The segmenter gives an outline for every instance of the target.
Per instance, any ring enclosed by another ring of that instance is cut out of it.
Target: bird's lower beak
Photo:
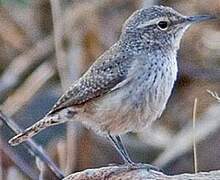
[[[216,17],[211,15],[199,15],[195,16],[191,16],[187,17],[186,21],[189,23],[196,23],[209,20],[216,19]]]

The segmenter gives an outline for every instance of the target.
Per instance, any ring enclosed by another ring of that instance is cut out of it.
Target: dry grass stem
[[[40,173],[38,177],[39,177],[38,180],[44,180],[46,175],[45,176],[46,172],[46,168],[45,165],[43,161],[37,157],[35,158],[35,162],[39,171],[40,171]]]
[[[190,120],[188,124],[183,127],[181,131],[179,131],[167,145],[167,147],[154,162],[154,164],[160,167],[162,167],[171,162],[175,160],[179,157],[183,155],[184,153],[189,152],[192,148],[192,141],[193,133],[192,120]],[[197,126],[196,137],[197,143],[201,142],[201,141],[206,139],[210,134],[216,132],[220,127],[219,119],[220,115],[220,110],[219,112],[220,105],[216,104],[209,107],[205,113],[201,115],[199,119],[197,119]]]
[[[66,175],[65,168],[66,168],[67,156],[66,149],[67,143],[64,142],[66,141],[60,140],[59,140],[56,146],[58,159],[59,165],[61,170],[63,170]]]
[[[68,65],[65,58],[65,54],[63,44],[64,30],[62,9],[60,0],[50,0],[51,8],[52,12],[53,24],[54,35],[55,49],[57,64],[57,66],[61,82],[62,88],[64,90],[66,90],[70,83],[69,76],[68,76],[69,74]]]
[[[197,104],[197,99],[196,97],[194,101],[193,112],[193,149],[194,165],[194,172],[197,173],[198,171],[198,167],[197,154],[196,139],[196,120]]]
[[[207,92],[219,102],[220,102],[220,98],[217,92],[212,92],[214,91],[207,90]]]
[[[62,88],[64,90],[66,90],[70,85],[71,76],[70,75],[70,71],[69,67],[71,67],[66,58],[66,56],[63,45],[64,32],[63,15],[61,4],[62,1],[58,0],[50,0],[53,22],[54,37],[55,43],[55,48],[56,54],[57,66],[61,82]],[[73,135],[74,129],[74,125],[68,123],[67,126],[67,160],[66,164],[65,173],[69,173],[69,172],[73,167],[75,163],[75,158],[73,157],[76,157],[75,150],[75,149],[77,145],[75,140],[74,142],[75,136]]]

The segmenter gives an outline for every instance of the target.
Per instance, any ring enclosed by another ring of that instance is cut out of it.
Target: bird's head
[[[124,24],[122,30],[122,35],[129,39],[135,37],[140,39],[148,44],[161,45],[162,47],[166,46],[178,49],[179,47],[180,41],[184,33],[189,26],[195,23],[215,18],[209,15],[187,16],[181,14],[169,7],[159,6],[154,6],[147,9],[142,9],[138,10],[132,14]]]

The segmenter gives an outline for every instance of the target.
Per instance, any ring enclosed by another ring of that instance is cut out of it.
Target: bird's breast
[[[177,65],[175,59],[172,61],[162,61],[152,62],[153,65],[142,66],[136,73],[131,83],[129,83],[127,87],[124,87],[124,95],[121,95],[121,106],[126,106],[127,110],[135,112],[137,125],[135,126],[143,127],[150,123],[159,117],[162,113],[164,109],[171,94],[173,87],[177,74]],[[135,119],[135,117],[132,118]]]
[[[118,89],[97,99],[92,104],[93,109],[95,109],[93,114],[89,118],[91,122],[96,124],[98,128],[96,129],[101,129],[100,132],[110,132],[113,134],[118,134],[136,130],[140,129],[146,126],[159,117],[164,109],[173,87],[174,82],[176,78],[177,68],[175,63],[168,63],[156,64],[144,66],[141,66],[135,71],[135,67],[134,66],[129,82],[124,85]]]

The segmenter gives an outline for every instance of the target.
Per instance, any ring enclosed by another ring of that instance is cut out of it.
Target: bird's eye
[[[159,21],[157,25],[159,29],[163,30],[167,30],[169,25],[169,22],[167,21]]]

